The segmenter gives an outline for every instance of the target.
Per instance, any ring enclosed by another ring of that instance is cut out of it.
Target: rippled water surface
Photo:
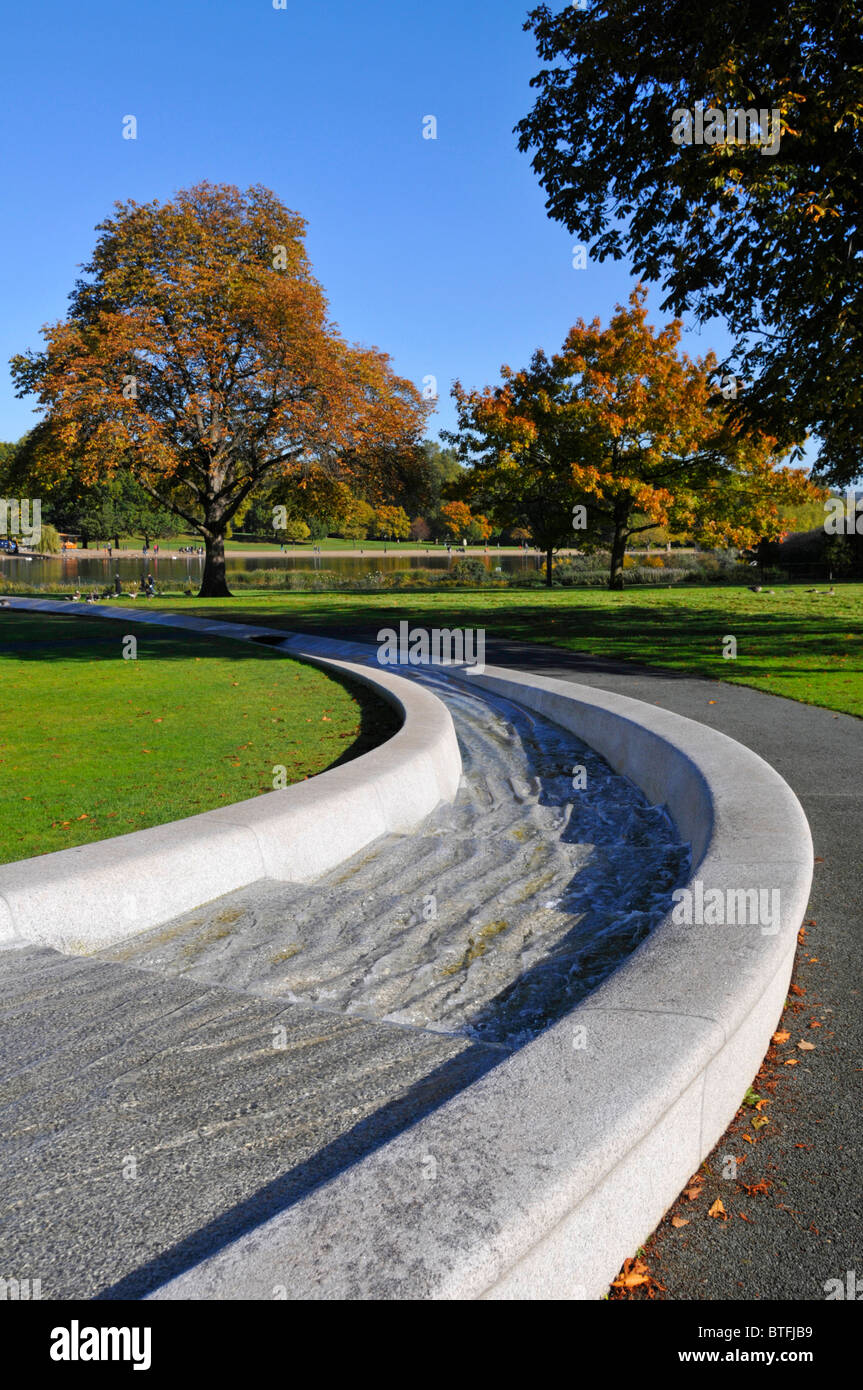
[[[445,699],[454,716],[465,772],[456,803],[436,809],[417,834],[385,837],[309,887],[264,880],[101,953],[105,958],[229,987],[261,997],[303,1001],[330,1010],[467,1036],[509,1048],[525,1043],[596,987],[644,938],[669,908],[671,890],[686,879],[690,855],[667,815],[572,735],[522,707],[486,693],[474,693],[436,674],[421,677]],[[585,768],[585,787],[574,789],[573,768]]]

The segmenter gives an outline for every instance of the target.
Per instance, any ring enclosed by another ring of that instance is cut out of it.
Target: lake
[[[6,556],[0,551],[0,578],[33,586],[47,586],[60,583],[108,588],[117,572],[125,586],[151,572],[157,583],[179,585],[188,581],[191,588],[199,583],[203,567],[203,556],[177,555],[168,551],[146,559],[127,557],[83,557],[73,552],[45,559]],[[410,555],[371,550],[366,556],[353,556],[336,553],[327,555],[275,553],[257,556],[238,556],[226,551],[226,567],[228,574],[266,569],[305,570],[328,570],[341,576],[358,578],[377,571],[384,574],[420,568],[447,571],[452,561],[444,551]],[[543,561],[535,552],[499,555],[492,547],[487,557],[492,570],[499,565],[506,574],[540,569]],[[452,559],[458,558],[460,552],[454,551]]]

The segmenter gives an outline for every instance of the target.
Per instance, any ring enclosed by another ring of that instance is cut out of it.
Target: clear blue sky
[[[8,8],[1,65],[5,209],[0,225],[0,439],[16,439],[34,424],[33,402],[14,399],[7,364],[11,353],[38,346],[40,326],[65,316],[68,294],[95,241],[94,228],[117,200],[167,200],[176,189],[201,181],[267,185],[308,221],[307,246],[335,319],[347,337],[388,351],[398,371],[420,384],[429,373],[439,380],[440,401],[429,434],[454,421],[448,387],[456,376],[471,387],[497,381],[501,362],[520,367],[538,345],[554,351],[577,317],[606,319],[632,287],[631,268],[623,262],[572,269],[573,237],[546,216],[543,195],[526,156],[518,154],[512,128],[533,102],[528,80],[539,67],[531,36],[521,31],[528,0],[369,0],[291,0],[279,11],[268,0],[85,0],[84,5],[42,1]],[[706,329],[683,339],[690,354],[726,350],[726,336]],[[137,140],[122,139],[123,117],[137,117]],[[438,120],[438,139],[422,139],[423,117]],[[660,293],[654,287],[650,302],[657,322]]]

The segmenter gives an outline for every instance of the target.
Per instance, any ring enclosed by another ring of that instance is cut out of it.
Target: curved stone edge
[[[762,888],[781,892],[778,930],[765,932],[757,925],[678,926],[669,915],[608,981],[562,1020],[434,1112],[292,1207],[155,1291],[150,1298],[267,1299],[281,1286],[295,1299],[593,1299],[602,1297],[624,1260],[645,1240],[731,1121],[766,1051],[784,1003],[812,878],[813,852],[808,824],[793,791],[762,758],[719,732],[633,699],[554,679],[488,668],[483,675],[452,674],[519,701],[569,728],[668,810],[694,848],[692,877],[705,889]]]
[[[352,678],[376,691],[402,714],[403,726],[384,744],[358,758],[301,783],[168,824],[0,866],[0,949],[38,942],[68,953],[89,952],[165,923],[180,914],[264,877],[301,883],[311,881],[387,833],[406,833],[416,827],[442,801],[453,801],[460,781],[461,759],[452,719],[446,706],[433,693],[397,675],[344,659],[357,651],[356,644],[310,639],[262,627],[43,600],[9,600],[12,607],[182,628],[247,641],[262,635],[283,638],[276,649]]]

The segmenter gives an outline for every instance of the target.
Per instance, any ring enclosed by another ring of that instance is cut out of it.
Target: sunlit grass
[[[289,784],[313,775],[345,757],[359,754],[394,732],[397,722],[390,709],[359,687],[348,687],[319,670],[258,647],[137,624],[2,610],[0,624],[0,863],[37,855],[163,823],[273,790],[275,766],[284,767]],[[137,660],[122,659],[125,636],[137,638]]]
[[[384,593],[299,593],[248,595],[225,600],[178,600],[162,602],[161,607],[266,623],[290,629],[373,629],[406,619],[421,627],[482,626],[488,634],[552,644],[575,651],[640,662],[751,686],[805,702],[863,717],[863,584],[837,585],[834,595],[823,585],[782,586],[756,594],[744,587],[721,586],[624,590],[621,594],[595,589],[521,590],[446,589]],[[723,660],[724,637],[737,640],[737,660]]]

